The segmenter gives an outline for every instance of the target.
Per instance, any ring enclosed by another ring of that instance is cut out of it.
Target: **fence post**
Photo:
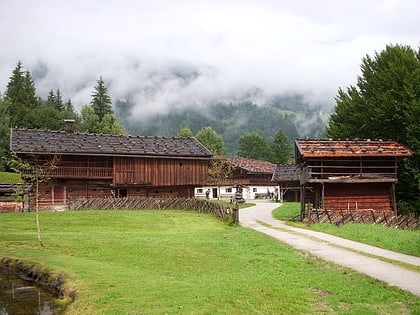
[[[232,207],[232,215],[233,223],[236,225],[240,224],[239,223],[239,205],[236,203],[234,203]]]

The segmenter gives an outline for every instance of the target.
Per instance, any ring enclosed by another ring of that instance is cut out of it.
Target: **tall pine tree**
[[[113,114],[112,107],[112,100],[110,96],[108,94],[108,90],[105,86],[105,85],[101,75],[98,81],[97,79],[97,84],[94,89],[94,91],[92,94],[92,98],[91,105],[95,113],[98,117],[100,122],[101,122],[105,115],[108,114],[112,115]]]
[[[289,142],[289,140],[286,134],[281,130],[279,130],[275,135],[273,140],[270,144],[271,156],[269,160],[271,162],[277,164],[288,164],[292,162],[292,148]]]
[[[34,120],[36,113],[36,109],[39,108],[40,103],[39,99],[36,95],[36,90],[34,82],[29,71],[24,71],[22,68],[22,63],[19,61],[16,67],[13,71],[8,83],[4,98],[10,118],[10,122],[11,126],[15,126],[27,128],[34,128]]]

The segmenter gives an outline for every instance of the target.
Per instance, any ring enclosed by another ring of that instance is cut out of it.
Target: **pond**
[[[43,290],[35,286],[31,282],[25,281],[15,274],[5,274],[0,271],[0,315],[30,315],[34,314],[41,315],[58,315],[63,313],[63,310],[56,305],[53,297]]]

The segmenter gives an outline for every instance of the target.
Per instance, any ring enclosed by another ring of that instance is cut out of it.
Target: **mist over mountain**
[[[112,99],[115,115],[121,122],[129,134],[140,135],[176,136],[182,127],[189,127],[195,135],[202,128],[210,126],[223,137],[229,155],[235,155],[240,135],[249,132],[257,132],[270,141],[275,133],[280,129],[288,136],[290,141],[300,137],[323,137],[325,130],[325,124],[329,114],[333,108],[333,102],[327,98],[321,99],[313,95],[286,91],[270,95],[262,88],[239,81],[235,84],[225,78],[220,70],[206,66],[195,66],[186,63],[176,62],[170,64],[142,63],[128,58],[118,68],[115,64],[108,65],[107,70],[102,76]],[[93,88],[98,78],[87,71],[65,74],[43,62],[38,61],[30,70],[40,96],[45,98],[51,89],[60,89],[64,99],[70,99],[77,110],[90,101]]]
[[[171,99],[167,110],[153,113],[147,110],[142,113],[142,106],[137,95],[130,94],[125,98],[114,101],[116,115],[130,134],[157,135],[162,136],[176,136],[182,127],[189,127],[194,135],[201,129],[208,126],[212,127],[215,131],[223,137],[227,150],[227,155],[236,155],[238,142],[241,135],[250,132],[257,132],[270,142],[277,130],[282,130],[288,137],[291,143],[294,139],[302,137],[318,138],[325,136],[325,126],[329,115],[333,107],[330,101],[312,103],[302,94],[288,94],[267,96],[262,89],[252,87],[246,91],[238,91],[234,93],[221,95],[212,95],[207,98],[198,98],[188,97]],[[177,73],[179,82],[180,92],[184,92],[192,76],[185,76],[185,72]],[[153,89],[147,90],[158,94],[161,90],[157,84]],[[156,99],[162,96],[156,95]]]

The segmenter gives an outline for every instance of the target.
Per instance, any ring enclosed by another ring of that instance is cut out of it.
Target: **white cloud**
[[[42,63],[48,68],[47,75],[36,83],[40,94],[46,95],[50,89],[61,89],[65,97],[70,97],[78,107],[90,101],[90,94],[100,74],[109,85],[112,98],[122,97],[130,91],[139,102],[139,112],[143,113],[163,110],[187,99],[199,103],[208,98],[238,93],[251,87],[258,87],[269,93],[300,91],[331,102],[339,87],[355,83],[362,57],[384,49],[386,44],[406,44],[416,48],[419,44],[420,30],[417,26],[420,2],[415,0],[340,1],[328,0],[272,1],[206,0],[202,1],[184,0],[130,1],[126,0],[60,1],[2,0],[0,4],[0,33],[2,40],[2,50],[0,56],[0,91],[4,91],[11,72],[19,59],[30,70]],[[175,66],[196,70],[196,76],[185,82],[174,76],[171,70]]]

